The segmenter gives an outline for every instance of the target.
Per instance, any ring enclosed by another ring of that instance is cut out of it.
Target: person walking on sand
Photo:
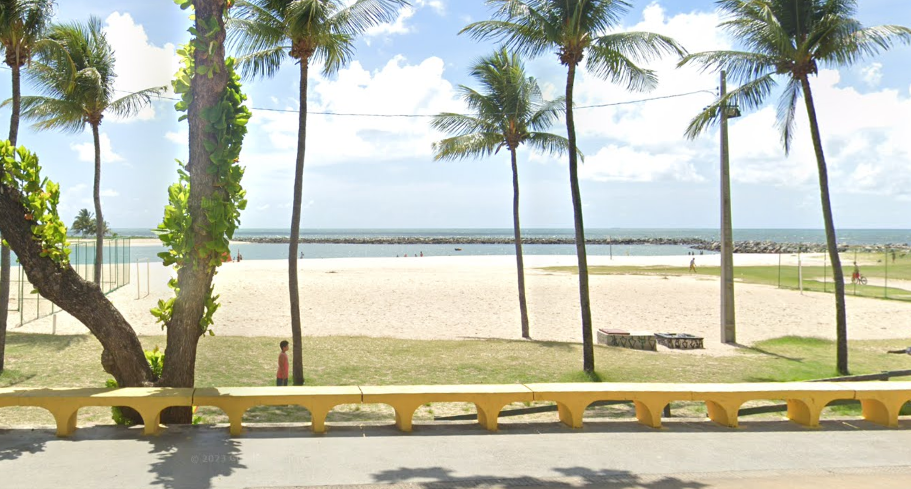
[[[695,257],[693,257],[690,262],[689,269],[690,272],[693,273],[697,273],[695,263]]]
[[[281,354],[280,352],[278,359],[278,367],[276,377],[276,386],[288,386],[289,370],[289,361],[286,353],[289,348],[289,342],[285,340],[280,342]]]

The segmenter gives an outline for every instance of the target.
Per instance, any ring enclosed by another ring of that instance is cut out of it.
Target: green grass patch
[[[911,289],[885,286],[886,278],[892,280],[911,281],[911,253],[904,256],[896,254],[896,263],[892,263],[890,254],[888,265],[884,261],[886,257],[882,254],[859,253],[856,258],[863,275],[875,283],[866,285],[850,284],[853,269],[854,253],[842,253],[842,261],[846,284],[846,294],[864,297],[911,301]],[[791,289],[800,289],[800,273],[797,266],[774,266],[742,266],[734,268],[734,280],[746,283],[767,285]],[[720,277],[720,267],[702,267],[697,265],[697,274],[691,273],[688,267],[650,266],[589,266],[590,275],[703,276]],[[834,293],[834,284],[831,266],[825,268],[821,266],[802,266],[802,285],[805,291]],[[545,267],[545,271],[578,274],[578,268],[571,266],[563,267]]]
[[[375,385],[570,382],[744,382],[804,380],[836,376],[834,342],[822,339],[790,336],[757,343],[725,357],[671,352],[659,353],[595,346],[596,372],[592,375],[583,374],[581,345],[568,343],[500,340],[427,341],[360,337],[304,337],[304,368],[307,385]],[[100,366],[101,345],[91,336],[61,336],[9,333],[7,347],[7,371],[0,375],[0,387],[103,387],[108,376]],[[273,386],[281,338],[215,336],[200,339],[196,373],[196,386]],[[911,368],[911,356],[886,354],[885,351],[907,348],[908,340],[850,341],[851,371],[858,374]],[[53,424],[51,416],[43,411],[23,408],[0,409],[0,425]],[[247,422],[307,421],[309,413],[294,407],[252,409]],[[329,420],[393,420],[391,409],[351,406],[335,409]],[[463,413],[465,408],[443,404],[420,410],[416,419],[430,419],[439,415]],[[80,422],[110,423],[109,408],[87,408],[80,410]],[[210,407],[199,409],[204,422],[225,422],[223,413]],[[165,337],[141,337],[145,349],[165,346]]]

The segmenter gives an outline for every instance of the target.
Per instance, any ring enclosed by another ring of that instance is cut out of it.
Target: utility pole
[[[724,103],[720,105],[720,127],[721,151],[720,173],[721,195],[721,282],[720,306],[721,316],[721,342],[726,343],[736,343],[735,311],[733,269],[733,250],[729,159],[728,122],[729,116],[737,116],[736,112],[728,113],[728,104]],[[726,72],[721,70],[720,81],[720,96],[723,100],[726,94]]]

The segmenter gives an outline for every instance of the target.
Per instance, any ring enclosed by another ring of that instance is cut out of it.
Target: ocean
[[[333,244],[301,243],[298,248],[304,253],[304,259],[363,257],[387,257],[424,255],[428,256],[513,255],[516,248],[511,244],[462,244],[458,245],[440,244],[403,245],[385,244]],[[301,230],[301,237],[338,239],[353,238],[405,237],[427,237],[512,238],[512,228],[490,229],[440,229],[339,229]],[[586,237],[619,239],[630,238],[646,239],[651,238],[693,238],[716,241],[719,235],[717,229],[649,229],[593,228],[586,230]],[[734,241],[772,241],[782,243],[825,243],[824,231],[819,229],[734,229]],[[694,251],[686,245],[589,245],[585,248],[590,255],[642,256],[685,255]],[[850,245],[894,244],[911,244],[911,230],[844,229],[838,232],[838,242]],[[287,259],[288,244],[236,243],[232,248],[232,255],[240,252],[246,260]],[[522,251],[528,255],[575,255],[575,245],[525,244]],[[289,237],[288,229],[268,229],[246,228],[235,232],[235,240],[260,237]],[[573,229],[538,229],[523,229],[523,238],[573,238]],[[164,248],[159,246],[138,246],[134,244],[130,252],[130,261],[134,262],[138,258],[147,258],[154,261]],[[150,229],[120,228],[113,231],[122,236],[155,238]]]

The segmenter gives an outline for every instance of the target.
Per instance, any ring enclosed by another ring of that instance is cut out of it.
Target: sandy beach
[[[419,339],[520,339],[520,329],[514,256],[359,258],[300,260],[303,331],[306,336],[346,335],[379,336]],[[728,354],[734,349],[719,342],[719,279],[696,274],[680,277],[613,275],[593,275],[589,278],[594,327],[657,332],[683,332],[706,337],[704,354]],[[282,337],[290,335],[290,319],[285,260],[257,261],[224,264],[216,277],[216,291],[221,297],[222,306],[216,314],[215,332],[219,335]],[[771,286],[736,284],[737,340],[743,344],[786,335],[835,338],[834,295],[777,289]],[[543,270],[549,266],[574,266],[575,256],[526,256],[526,275],[531,334],[535,340],[582,341],[577,276]],[[846,297],[850,339],[911,338],[911,303],[850,297]],[[148,312],[159,300],[172,295],[166,284],[171,270],[157,264],[149,265],[151,289],[146,297],[137,300],[137,279],[109,296],[140,335],[160,335],[163,331]],[[84,326],[63,312],[56,319],[46,318],[9,329],[14,332],[50,333],[55,326],[58,334],[86,333]],[[691,257],[617,257],[589,256],[590,266],[655,265],[687,266]],[[777,263],[778,255],[736,255],[737,266]],[[696,256],[699,266],[718,265],[718,255]],[[145,267],[143,263],[140,280],[145,295]],[[804,260],[822,259],[805,255]]]

